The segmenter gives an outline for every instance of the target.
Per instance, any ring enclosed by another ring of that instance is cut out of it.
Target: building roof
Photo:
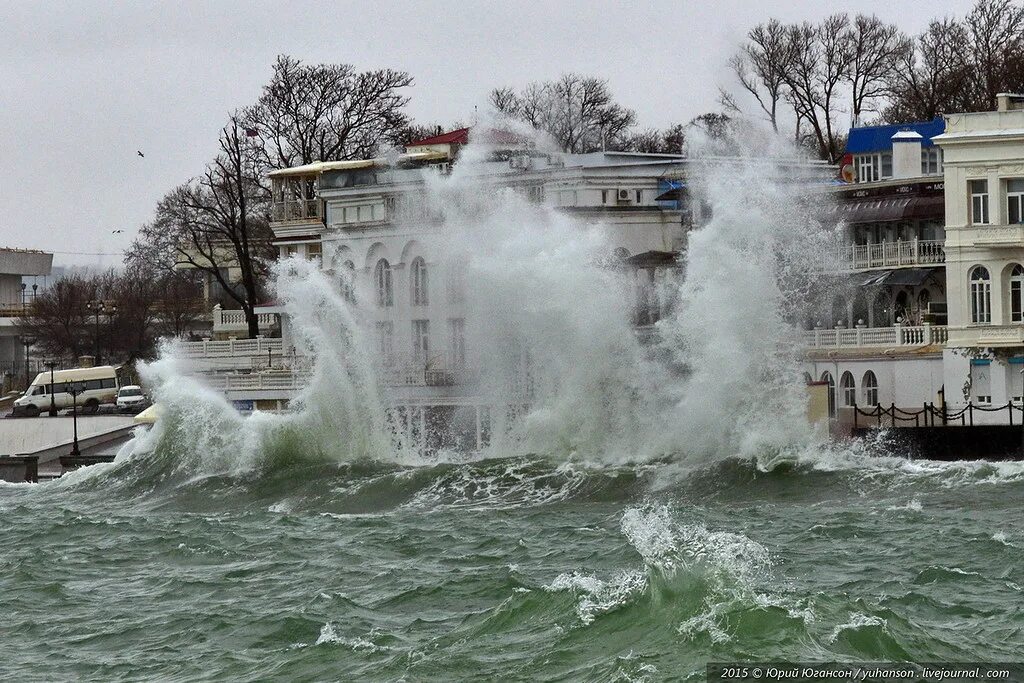
[[[393,158],[384,157],[368,159],[336,161],[320,161],[298,166],[271,171],[267,175],[271,177],[307,175],[318,175],[326,171],[339,170],[350,170],[380,166],[389,166],[394,164],[436,160],[447,158],[446,153],[427,151],[425,152],[405,153]]]
[[[922,147],[929,147],[933,145],[932,138],[943,133],[945,129],[945,121],[942,117],[938,117],[932,121],[860,127],[850,129],[845,152],[855,154],[883,151],[892,149],[892,138],[899,133],[910,131],[920,134],[922,138]]]
[[[409,143],[406,147],[412,147],[439,144],[466,144],[468,141],[470,128],[466,127],[425,138]]]

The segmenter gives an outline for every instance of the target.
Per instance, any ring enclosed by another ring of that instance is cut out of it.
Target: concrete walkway
[[[73,417],[63,415],[58,417],[10,418],[0,419],[0,456],[31,453],[63,444],[70,444],[73,437]],[[129,415],[95,415],[78,418],[78,434],[80,440],[106,433],[116,429],[127,427],[133,425],[133,417]]]

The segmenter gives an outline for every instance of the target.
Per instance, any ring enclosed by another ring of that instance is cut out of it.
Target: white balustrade
[[[273,355],[280,356],[283,351],[283,342],[281,338],[259,338],[255,339],[208,340],[192,342],[179,342],[179,350],[185,356],[191,358],[212,358]]]
[[[807,348],[841,348],[919,346],[945,343],[948,338],[948,330],[947,326],[922,325],[920,326],[898,326],[874,328],[860,327],[849,329],[818,329],[804,332],[804,343]]]
[[[940,264],[945,262],[944,242],[940,240],[912,240],[908,241],[885,242],[862,245],[844,245],[838,248],[837,257],[837,266],[842,269],[851,270],[891,267]]]

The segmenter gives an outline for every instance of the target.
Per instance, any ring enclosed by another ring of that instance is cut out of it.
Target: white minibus
[[[52,382],[50,370],[38,374],[24,394],[14,402],[14,415],[36,416],[49,410],[52,404],[58,410],[72,407],[73,397],[69,390],[74,386],[79,392],[75,400],[79,409],[86,413],[95,413],[102,403],[115,403],[119,386],[115,367],[110,366],[59,370],[52,372]]]

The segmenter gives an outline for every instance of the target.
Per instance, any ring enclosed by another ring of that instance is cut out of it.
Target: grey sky
[[[493,85],[520,85],[571,70],[606,77],[619,100],[637,111],[641,126],[663,126],[715,108],[717,83],[731,83],[724,63],[749,27],[772,16],[785,20],[816,19],[840,9],[874,13],[915,33],[940,14],[965,14],[973,1],[862,0],[840,3],[812,0],[691,2],[683,0],[644,3],[503,1],[471,3],[430,1],[203,3],[25,3],[0,0],[0,180],[0,245],[68,252],[120,253],[165,191],[200,171],[215,149],[217,133],[231,110],[254,101],[279,52],[314,62],[350,62],[361,68],[388,67],[410,71],[416,80],[409,112],[421,122],[469,121]],[[56,264],[113,265],[121,258],[57,253]]]

